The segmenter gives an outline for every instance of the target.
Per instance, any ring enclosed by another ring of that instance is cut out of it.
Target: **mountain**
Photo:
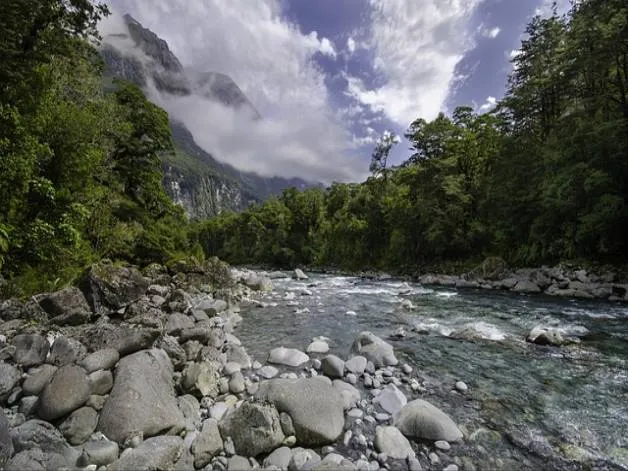
[[[262,201],[271,196],[279,194],[286,188],[293,187],[302,188],[317,185],[299,178],[264,177],[252,172],[243,172],[228,164],[220,161],[198,145],[192,134],[183,123],[171,119],[171,127],[176,150],[173,154],[163,155],[164,185],[173,200],[184,207],[191,217],[204,218],[213,216],[225,210],[241,210],[252,203]],[[261,120],[262,116],[234,81],[227,75],[212,71],[201,72],[185,69],[166,42],[129,15],[124,16],[127,31],[105,35],[101,47],[101,54],[104,60],[106,81],[116,78],[128,80],[145,89],[151,84],[164,96],[198,96],[216,101],[225,106],[248,112],[252,120]]]

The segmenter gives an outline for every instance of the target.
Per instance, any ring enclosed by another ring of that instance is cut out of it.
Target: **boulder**
[[[49,352],[50,345],[45,337],[37,334],[21,334],[16,336],[12,339],[12,343],[15,347],[13,358],[16,363],[26,368],[44,363]]]
[[[369,361],[373,362],[376,368],[380,368],[384,366],[394,366],[398,364],[398,361],[395,356],[394,351],[392,346],[370,332],[363,332],[358,335],[351,348],[351,352],[352,356],[363,356]]]
[[[345,362],[345,369],[349,372],[357,375],[361,375],[365,372],[366,366],[368,362],[366,358],[362,356],[358,355],[350,359]]]
[[[55,469],[68,469],[69,463],[62,455],[51,452],[45,452],[40,449],[30,449],[18,453],[11,459],[3,469],[5,471],[43,471]]]
[[[265,379],[271,379],[275,377],[279,374],[279,370],[273,366],[267,365],[261,368],[260,368],[258,372],[261,377]]]
[[[223,448],[223,441],[220,434],[217,421],[214,419],[208,419],[203,422],[202,429],[200,433],[192,443],[191,450],[194,457],[194,466],[196,469],[200,469],[206,466],[211,462],[212,458],[218,454]]]
[[[562,336],[559,332],[552,329],[545,329],[539,326],[535,326],[530,332],[526,338],[526,341],[540,345],[560,346],[564,344],[564,340]]]
[[[113,386],[113,376],[110,370],[99,370],[92,373],[88,376],[91,384],[92,388],[91,394],[98,395],[104,395],[108,394],[111,390]]]
[[[11,436],[15,453],[31,450],[40,450],[45,453],[55,454],[63,457],[68,464],[74,465],[79,456],[79,452],[70,446],[59,431],[50,423],[39,420],[30,420],[11,430]]]
[[[175,436],[160,436],[147,439],[136,448],[129,448],[124,451],[118,460],[113,463],[108,467],[108,471],[129,471],[127,470],[142,471],[172,470],[182,451],[183,445],[183,440]]]
[[[78,363],[89,373],[91,373],[100,370],[109,370],[113,368],[119,360],[120,355],[116,349],[112,348],[105,348],[88,355]]]
[[[298,268],[294,270],[293,274],[293,278],[299,280],[307,280],[309,277],[300,269]]]
[[[289,465],[292,455],[292,451],[288,446],[283,446],[278,448],[271,453],[264,459],[263,464],[264,468],[268,468],[273,466],[280,469],[287,469]]]
[[[103,314],[113,311],[117,311],[135,301],[145,294],[149,286],[149,280],[142,275],[140,271],[133,267],[125,267],[104,263],[100,263],[92,266],[81,279],[79,285],[91,307],[98,314]]]
[[[337,390],[340,394],[342,398],[343,402],[343,408],[346,410],[356,407],[357,403],[360,401],[361,397],[360,391],[358,389],[344,381],[340,380],[333,380],[333,388]]]
[[[292,454],[290,462],[288,466],[288,471],[294,471],[307,470],[312,468],[316,465],[321,462],[320,456],[313,450],[306,449],[300,448],[296,448],[292,450]]]
[[[220,432],[223,437],[231,436],[237,454],[248,456],[256,456],[270,452],[281,445],[285,437],[281,427],[279,413],[274,405],[248,402],[244,402],[241,406],[228,414],[219,424]]]
[[[385,453],[389,458],[403,460],[413,457],[415,454],[409,442],[404,436],[399,429],[393,426],[378,426],[376,429],[374,443],[376,450],[381,453]]]
[[[92,312],[90,307],[85,297],[79,288],[74,287],[70,287],[53,293],[43,295],[38,298],[39,304],[45,312],[49,315],[51,323],[61,326],[70,325],[74,326],[83,324],[89,322]]]
[[[261,276],[254,273],[250,273],[243,281],[243,283],[250,288],[257,291],[268,292],[272,291],[273,287],[272,282],[268,277]]]
[[[172,313],[168,318],[165,328],[166,334],[176,336],[180,334],[183,330],[188,329],[194,328],[195,323],[194,319],[184,314],[178,313]]]
[[[267,361],[270,363],[294,367],[297,367],[309,361],[309,356],[297,349],[290,348],[279,347],[271,350]]]
[[[95,430],[98,422],[98,414],[92,407],[81,407],[72,413],[59,425],[59,429],[61,432],[71,445],[79,445],[87,441]]]
[[[389,384],[373,401],[373,403],[378,405],[388,413],[392,415],[398,412],[401,408],[407,404],[407,397],[393,384]]]
[[[119,455],[119,448],[118,443],[104,439],[102,440],[92,440],[84,444],[82,448],[89,464],[99,466],[106,466],[117,460]]]
[[[327,355],[322,361],[321,365],[323,374],[328,377],[333,379],[336,378],[342,378],[344,375],[344,361],[340,358],[334,355]]]
[[[62,417],[74,411],[86,403],[91,393],[91,385],[85,371],[81,368],[75,365],[65,365],[57,370],[44,388],[40,397],[38,412],[41,418],[51,421]]]
[[[330,385],[329,381],[323,378],[315,377],[316,378],[290,379],[275,379],[262,382],[258,391],[255,396],[258,400],[271,402],[281,412],[286,412],[292,419],[298,443],[309,446],[322,445],[334,442],[341,434],[344,426],[343,401],[341,394]]]
[[[529,280],[518,280],[514,287],[513,286],[512,291],[520,293],[529,293],[527,294],[541,293],[542,291],[538,284]]]
[[[200,363],[192,363],[187,366],[183,372],[181,382],[181,386],[185,392],[189,392],[198,391],[203,396],[217,397],[220,393],[219,388],[220,375],[217,367],[212,362],[204,362]]]
[[[143,350],[151,348],[161,333],[159,329],[140,327],[103,325],[96,326],[86,332],[83,341],[91,350],[95,351],[103,349],[115,349],[121,357],[127,355]]]
[[[308,353],[323,354],[328,352],[329,350],[329,346],[326,342],[318,340],[317,340],[315,341],[314,341],[307,347],[306,352]]]
[[[62,366],[76,362],[86,356],[87,352],[86,347],[79,342],[79,341],[69,337],[63,336],[59,336],[54,341],[49,355],[47,359],[47,363],[57,366]]]
[[[7,399],[14,387],[18,385],[22,375],[19,369],[13,366],[6,363],[0,363],[0,403],[5,401]]]
[[[98,429],[110,439],[122,444],[128,438],[139,432],[146,438],[159,434],[176,434],[185,428],[185,419],[178,407],[172,378],[173,370],[171,361],[163,350],[154,349],[135,353],[121,359],[116,368],[114,386],[101,412]]]
[[[7,461],[10,459],[13,454],[13,445],[9,429],[9,423],[4,411],[4,409],[0,407],[0,469],[2,469]]]
[[[444,440],[450,442],[454,442],[462,439],[463,435],[451,418],[441,410],[424,400],[418,399],[408,403],[400,411],[395,414],[393,423],[406,437],[431,440]]]

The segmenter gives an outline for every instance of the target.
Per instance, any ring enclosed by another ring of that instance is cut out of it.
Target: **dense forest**
[[[398,140],[393,134],[384,135],[373,154],[371,167],[372,177],[362,184],[334,184],[325,192],[315,189],[302,192],[286,191],[283,196],[237,214],[225,214],[202,224],[196,235],[207,252],[237,263],[258,263],[287,266],[299,264],[341,267],[348,269],[382,269],[403,272],[455,262],[478,261],[489,255],[499,255],[515,265],[537,265],[569,260],[623,263],[628,255],[628,35],[628,5],[623,0],[584,0],[575,2],[568,15],[531,19],[519,52],[514,59],[505,97],[491,113],[479,114],[469,107],[458,107],[450,117],[442,114],[430,122],[420,118],[413,122],[405,135],[413,147],[407,160],[399,167],[389,168],[386,157]]]
[[[283,195],[239,213],[226,213],[208,221],[192,222],[168,198],[162,186],[160,158],[173,150],[167,114],[148,101],[137,87],[119,81],[112,84],[102,79],[102,62],[97,51],[97,22],[108,10],[88,0],[3,0],[0,4],[0,232],[0,284],[6,295],[51,289],[73,281],[87,264],[104,257],[144,265],[187,255],[216,255],[233,263],[281,265],[333,266],[348,269],[384,269],[403,273],[450,262],[472,262],[496,254],[517,265],[546,264],[568,259],[625,263],[628,252],[628,7],[623,0],[584,0],[575,2],[568,15],[532,19],[513,65],[505,97],[491,113],[479,114],[471,107],[459,107],[449,116],[442,114],[431,122],[418,118],[405,133],[413,148],[405,163],[395,167],[388,166],[387,157],[398,140],[392,133],[383,136],[373,153],[370,178],[361,184],[333,184],[329,189],[286,190]]]
[[[0,5],[0,177],[0,267],[5,279],[3,289],[14,294],[49,289],[72,281],[87,264],[104,257],[142,264],[165,260],[188,248],[185,214],[169,200],[162,186],[160,153],[170,150],[172,146],[167,114],[146,99],[141,90],[127,83],[106,84],[102,77],[102,62],[96,48],[98,21],[108,10],[88,0],[3,0]]]

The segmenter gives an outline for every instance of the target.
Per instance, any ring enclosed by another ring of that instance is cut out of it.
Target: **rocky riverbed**
[[[309,280],[303,272],[266,274],[231,269],[214,259],[202,265],[182,263],[166,268],[154,265],[143,270],[104,263],[91,267],[78,287],[41,295],[24,302],[11,300],[0,303],[0,469],[179,470],[196,469],[239,470],[260,468],[277,470],[394,469],[406,470],[565,469],[623,469],[622,461],[575,445],[562,452],[532,430],[503,430],[503,425],[478,412],[479,402],[468,378],[434,378],[429,365],[409,353],[407,340],[421,330],[383,317],[369,329],[358,328],[364,308],[358,295],[345,305],[342,313],[347,325],[332,325],[322,319],[326,306],[321,292],[335,279]],[[542,326],[529,339],[547,345],[571,342],[552,326]],[[408,286],[409,291],[399,293],[399,312],[412,313],[418,306],[416,288]],[[363,287],[369,296],[378,296],[376,285]],[[571,349],[551,346],[533,346],[542,349]]]

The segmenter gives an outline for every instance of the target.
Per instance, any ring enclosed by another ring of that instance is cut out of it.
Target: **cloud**
[[[350,180],[361,174],[363,165],[354,155],[352,133],[339,118],[331,104],[324,74],[313,60],[318,53],[334,59],[337,52],[332,41],[315,33],[302,34],[298,27],[281,18],[281,0],[214,0],[210,1],[146,0],[111,0],[113,8],[121,12],[127,12],[166,41],[187,70],[221,72],[231,76],[265,119],[253,123],[235,111],[197,96],[185,98],[154,97],[172,116],[186,124],[200,145],[217,158],[244,170],[252,170],[264,175],[297,176],[314,180]]]
[[[498,27],[494,27],[492,28],[486,28],[482,30],[482,35],[487,38],[491,39],[495,39],[500,33],[502,28]]]
[[[355,40],[351,37],[350,36],[347,40],[347,49],[351,55],[356,49],[356,44]]]
[[[387,79],[382,86],[369,87],[358,77],[347,77],[347,93],[376,112],[383,112],[395,123],[405,128],[417,117],[432,119],[442,110],[455,77],[455,69],[467,51],[473,47],[473,31],[469,31],[467,27],[474,12],[482,0],[417,0],[409,1],[369,0],[372,9],[371,42],[375,57],[375,69]]]
[[[570,10],[571,4],[571,0],[540,0],[539,4],[535,10],[535,15],[546,17],[550,17],[553,12],[553,5],[556,1],[557,13],[560,15],[565,13]]]
[[[497,100],[496,98],[492,96],[488,96],[485,103],[484,104],[480,106],[480,112],[486,112],[494,108],[497,104]]]

